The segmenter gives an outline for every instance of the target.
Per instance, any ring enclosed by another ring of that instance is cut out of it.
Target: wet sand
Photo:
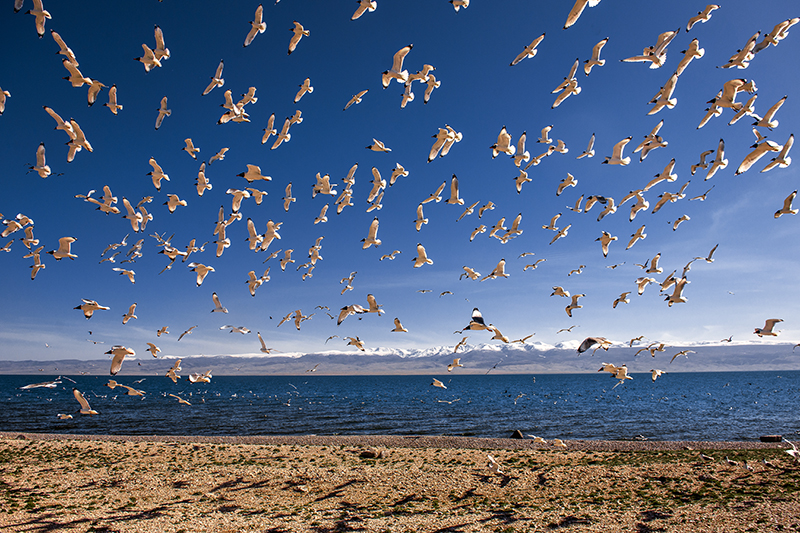
[[[350,436],[180,437],[67,435],[0,433],[0,527],[13,531],[405,531],[751,531],[800,530],[800,467],[785,451],[787,443],[734,442],[566,441],[564,448],[527,439],[485,439],[439,436]],[[489,471],[487,455],[493,455],[503,472]]]

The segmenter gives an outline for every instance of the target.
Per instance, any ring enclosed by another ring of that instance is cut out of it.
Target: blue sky
[[[798,72],[789,67],[800,54],[800,29],[792,27],[787,38],[759,53],[747,69],[719,69],[756,31],[769,32],[779,22],[798,15],[794,1],[766,1],[755,11],[745,1],[722,1],[710,20],[685,32],[686,22],[706,4],[682,1],[654,17],[647,2],[607,0],[585,11],[574,27],[562,30],[571,3],[475,1],[457,13],[446,0],[379,1],[377,10],[351,22],[356,2],[325,3],[295,0],[264,4],[265,32],[243,48],[258,3],[150,1],[91,4],[48,1],[45,36],[39,40],[27,0],[21,12],[0,15],[0,40],[7,51],[0,87],[11,93],[0,121],[0,212],[6,220],[22,213],[32,218],[46,268],[32,281],[21,230],[0,241],[16,240],[0,258],[4,304],[0,310],[0,359],[101,359],[112,344],[122,344],[145,356],[146,342],[155,342],[166,356],[259,353],[258,330],[269,347],[288,353],[345,348],[344,336],[359,336],[368,347],[420,348],[457,343],[474,307],[512,340],[535,332],[535,341],[552,344],[596,335],[622,342],[639,335],[673,344],[716,341],[731,336],[738,342],[798,342],[798,216],[772,217],[799,182],[797,164],[760,174],[770,154],[743,175],[733,174],[755,141],[749,116],[729,127],[731,108],[697,130],[709,101],[728,80],[742,77],[757,83],[756,112],[760,114],[788,94],[768,139],[784,145],[799,117]],[[515,143],[524,130],[532,156],[546,151],[535,139],[547,124],[570,152],[544,157],[518,195],[513,182],[519,172],[508,155],[491,158],[491,147],[504,125]],[[568,211],[580,195],[622,196],[645,185],[674,157],[677,179],[643,193],[652,207],[629,222],[630,202],[598,223],[598,205],[587,214]],[[661,252],[659,280],[719,244],[713,263],[693,262],[683,303],[668,307],[655,284],[637,297],[635,279],[646,274],[637,266]],[[154,196],[146,207],[155,217],[139,235],[121,215],[105,215],[74,195],[105,186],[135,204],[144,196]],[[424,84],[414,83],[415,100],[401,109],[402,83],[381,89],[381,72],[390,68],[395,51],[413,42],[403,66],[413,74],[429,63],[441,85],[423,105]],[[56,30],[76,54],[83,75],[117,87],[122,110],[115,117],[106,106],[109,89],[103,89],[94,107],[87,107],[87,87],[72,88],[49,30]],[[497,207],[478,220],[477,212],[456,222],[464,207],[432,202],[423,206],[430,223],[415,231],[416,206],[455,173],[465,204],[493,202]],[[226,228],[232,245],[216,258],[213,231],[220,206],[231,212],[229,189],[249,186],[268,191],[262,205],[244,199],[241,219]],[[183,250],[191,239],[213,242],[190,259],[214,267],[200,288],[184,262],[159,275],[168,262],[153,234],[173,235],[172,244]],[[675,107],[648,117],[652,95],[668,80],[693,37],[706,51],[678,78]],[[316,173],[329,174],[341,193],[342,179],[356,162],[353,204],[337,216],[332,196],[311,196]],[[79,123],[94,149],[66,163],[68,137],[41,107],[46,106]],[[680,28],[661,69],[620,61],[655,43],[659,34]],[[315,306],[364,305],[372,293],[387,314],[350,317],[339,327]],[[729,165],[708,181],[688,171],[703,151],[714,149],[723,137]],[[381,210],[366,212],[373,166],[387,179],[398,162],[410,173],[385,191]],[[252,86],[259,100],[246,106],[251,122],[218,124],[227,88],[236,100]],[[103,249],[130,233],[127,247],[144,238],[143,256],[130,265],[99,263]],[[304,121],[291,127],[291,140],[274,150],[260,141],[269,116],[275,112],[277,129],[299,109]],[[506,227],[521,212],[523,234],[503,244],[485,233],[469,241],[472,229],[506,218]],[[155,47],[154,25],[160,25],[171,57],[148,73],[138,61],[143,43]],[[283,223],[268,252],[251,252],[246,244],[248,217],[263,234],[268,220]],[[425,162],[435,134],[447,123],[464,136],[445,157]],[[555,90],[577,57],[582,63],[576,77],[582,92],[551,110]],[[662,118],[661,136],[670,144],[651,152],[643,162],[631,151]],[[206,166],[212,189],[199,198],[194,185],[200,163],[229,146],[225,159]],[[459,280],[464,264],[487,275],[504,257],[508,279]],[[629,166],[600,164],[617,142],[630,135]],[[322,259],[305,282],[297,268],[320,235]],[[606,37],[605,65],[584,76],[582,66],[597,42]],[[563,311],[568,299],[548,296],[556,285],[585,296],[571,319]],[[784,318],[778,338],[761,340],[751,332],[768,318]],[[44,179],[27,171],[43,141],[52,175]],[[73,261],[47,255],[64,235],[75,237]],[[316,314],[297,331],[290,322],[276,328],[279,318],[296,309]],[[87,320],[75,309],[83,297],[112,308]],[[686,197],[651,214],[661,192],[676,192],[687,180]],[[269,265],[271,278],[251,298],[246,283],[250,269],[260,275]],[[554,233],[541,227],[560,211],[559,227],[572,224],[568,236],[550,245]],[[376,215],[383,245],[363,250],[361,242]],[[286,53],[294,20],[310,31],[291,56]],[[281,272],[277,258],[262,264],[271,251],[291,248],[296,262]],[[236,175],[257,164],[273,181],[250,184]],[[148,174],[152,156],[170,177],[157,192]],[[518,52],[544,32],[537,55],[510,67]],[[225,85],[201,97],[222,58]],[[412,268],[417,243],[423,243],[434,264]],[[605,259],[596,240],[604,230],[618,237]],[[172,114],[153,129],[161,97],[167,96]],[[625,250],[630,235],[644,223],[648,237]],[[189,204],[168,213],[167,193],[177,194]],[[569,172],[579,183],[556,197],[556,188]],[[306,77],[315,89],[295,104],[293,98]],[[282,198],[290,181],[297,201],[285,213]],[[393,150],[385,154],[364,149],[377,137]],[[354,289],[341,296],[341,279],[355,270]],[[136,284],[111,270],[115,265],[136,270]],[[595,157],[576,159],[595,133]],[[342,111],[350,96],[369,88],[361,103]],[[182,149],[188,136],[200,150],[196,161]],[[214,291],[230,313],[210,313]],[[312,223],[325,203],[331,204],[327,224]],[[249,336],[218,329],[228,324],[250,328]],[[610,306],[623,291],[633,291],[628,305]],[[121,317],[135,301],[137,318],[123,325]],[[471,331],[470,342],[488,342],[491,334]],[[392,333],[394,316],[399,318],[409,333]],[[674,232],[670,223],[685,214],[691,217]],[[543,257],[538,269],[523,272],[523,266]],[[194,332],[178,343],[178,334],[196,324]],[[705,201],[688,201],[713,186]],[[378,259],[394,250],[402,252],[392,261]],[[155,331],[167,325],[171,334],[157,338]],[[569,333],[555,333],[573,324],[580,326]],[[582,274],[566,275],[584,264]]]

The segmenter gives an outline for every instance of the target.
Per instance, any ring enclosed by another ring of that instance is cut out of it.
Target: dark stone
[[[762,435],[764,436],[760,436],[760,441],[763,442],[781,442],[783,439],[781,435]]]
[[[523,439],[525,438],[523,434],[520,430],[515,430],[512,434],[510,438],[515,439]]]

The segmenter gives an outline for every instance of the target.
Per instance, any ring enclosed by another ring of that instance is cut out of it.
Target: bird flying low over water
[[[85,397],[77,388],[73,388],[73,395],[79,403],[81,407],[79,411],[80,414],[89,415],[98,415],[99,413],[91,408],[89,402],[85,398]]]

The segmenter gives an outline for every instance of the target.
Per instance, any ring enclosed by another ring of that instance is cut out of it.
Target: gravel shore
[[[442,436],[272,436],[224,437],[73,435],[0,432],[0,530],[41,532],[54,531],[157,532],[332,532],[339,531],[396,532],[575,531],[606,532],[629,531],[704,532],[800,531],[800,465],[786,452],[787,443],[655,441],[565,441],[565,447],[523,439],[488,439]]]
[[[141,442],[167,442],[266,445],[339,446],[430,448],[449,449],[547,449],[553,447],[546,444],[536,443],[531,439],[499,438],[487,438],[417,435],[408,436],[374,435],[323,436],[319,435],[275,436],[166,436],[144,435],[97,435],[26,433],[0,432],[0,438],[8,439],[13,438],[40,440],[75,440]],[[755,441],[659,441],[641,440],[619,441],[589,440],[564,440],[565,450],[576,451],[657,451],[680,450],[750,450],[754,449],[787,448],[787,444]]]

